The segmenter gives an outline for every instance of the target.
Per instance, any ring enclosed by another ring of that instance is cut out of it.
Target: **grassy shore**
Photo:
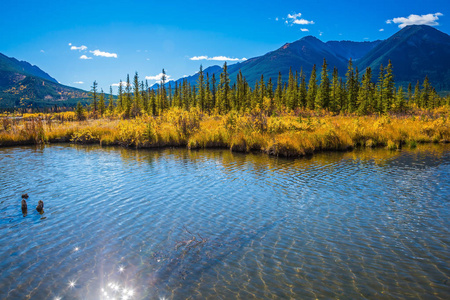
[[[450,141],[450,111],[446,106],[433,110],[422,110],[404,115],[388,115],[376,116],[334,115],[323,112],[306,111],[294,113],[284,113],[277,116],[268,116],[259,110],[249,114],[240,114],[232,112],[226,115],[204,114],[197,110],[186,111],[174,108],[159,116],[142,116],[134,119],[122,120],[113,116],[96,119],[89,119],[82,121],[75,121],[75,114],[71,112],[42,115],[25,115],[20,118],[2,117],[0,125],[0,146],[28,145],[33,144],[68,142],[84,144],[116,145],[139,148],[174,147],[187,147],[191,149],[204,148],[225,148],[241,152],[259,151],[272,155],[290,157],[296,157],[311,154],[320,151],[339,151],[351,149],[355,147],[385,147],[394,150],[404,147],[414,147],[419,143],[437,143]]]

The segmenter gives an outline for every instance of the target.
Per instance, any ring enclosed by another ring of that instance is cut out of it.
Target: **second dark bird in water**
[[[40,213],[42,213],[43,212],[44,204],[42,200],[39,200],[38,204],[36,208],[36,210]]]

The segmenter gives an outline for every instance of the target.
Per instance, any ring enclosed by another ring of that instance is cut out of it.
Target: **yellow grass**
[[[259,151],[272,155],[293,157],[311,154],[320,151],[340,151],[358,147],[384,147],[395,150],[405,146],[413,148],[420,143],[450,142],[450,130],[449,109],[444,107],[431,111],[418,111],[415,116],[349,116],[339,115],[335,116],[325,113],[317,116],[313,113],[304,112],[298,115],[285,113],[281,116],[266,116],[262,111],[255,111],[250,114],[240,114],[233,112],[223,115],[208,115],[194,109],[189,112],[174,108],[169,110],[161,116],[156,117],[144,115],[135,119],[124,120],[112,119],[99,119],[83,121],[74,121],[75,115],[68,113],[63,113],[48,115],[25,115],[22,119],[2,118],[0,125],[0,146],[65,142],[85,144],[92,143],[140,148],[166,147],[211,148],[226,148],[241,152]]]

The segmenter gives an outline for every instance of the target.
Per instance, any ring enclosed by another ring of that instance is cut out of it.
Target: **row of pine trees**
[[[377,80],[374,83],[371,67],[367,68],[361,77],[350,59],[345,78],[340,78],[335,67],[330,74],[325,58],[320,73],[320,81],[315,64],[312,70],[308,82],[303,71],[293,73],[291,69],[287,82],[283,81],[280,72],[275,86],[270,77],[267,82],[262,74],[260,80],[252,88],[240,71],[235,82],[231,86],[226,61],[219,79],[214,75],[205,74],[201,65],[196,85],[191,85],[186,79],[179,83],[175,82],[174,87],[171,82],[166,87],[166,75],[163,69],[161,81],[157,89],[150,88],[147,82],[140,81],[137,72],[132,83],[128,74],[125,82],[120,81],[117,100],[114,100],[111,87],[107,106],[104,91],[98,92],[98,86],[95,81],[91,89],[92,104],[92,111],[102,115],[106,112],[122,114],[126,117],[135,117],[145,112],[151,115],[160,115],[163,111],[172,107],[178,107],[186,110],[195,107],[204,112],[215,112],[223,115],[232,110],[243,112],[248,112],[256,108],[262,109],[271,114],[276,111],[304,109],[317,110],[326,110],[338,113],[350,113],[367,114],[405,111],[408,107],[415,106],[421,108],[435,108],[449,103],[450,98],[440,98],[426,77],[422,84],[417,82],[413,91],[411,83],[405,92],[401,86],[396,89],[391,61],[386,67],[381,66]]]

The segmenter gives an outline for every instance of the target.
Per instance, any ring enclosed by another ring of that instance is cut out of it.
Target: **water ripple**
[[[397,152],[374,150],[319,154],[311,158],[289,160],[251,154],[237,154],[226,151],[190,151],[182,149],[170,149],[154,151],[62,145],[63,146],[4,148],[0,150],[0,292],[1,299],[43,298],[48,299],[105,299],[113,297],[127,299],[200,298],[210,299],[249,298],[425,298],[446,299],[450,293],[449,245],[450,150],[448,146],[420,146],[417,150]],[[20,194],[29,192],[28,213],[24,218],[20,209]],[[38,200],[45,200],[45,213],[40,216],[34,208]]]

